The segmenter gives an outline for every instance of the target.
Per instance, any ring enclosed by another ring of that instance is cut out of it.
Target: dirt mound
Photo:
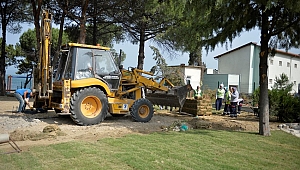
[[[194,129],[206,129],[223,130],[242,131],[254,131],[258,128],[257,127],[252,125],[248,126],[243,122],[240,122],[236,120],[232,120],[216,121],[210,121],[203,119],[195,118],[190,121],[187,123],[191,124]]]
[[[45,127],[42,132],[33,131],[29,129],[30,130],[16,130],[11,133],[10,134],[10,138],[15,141],[24,141],[29,140],[34,141],[51,138],[55,138],[58,136],[66,136],[66,133],[62,132],[58,125],[49,125]]]

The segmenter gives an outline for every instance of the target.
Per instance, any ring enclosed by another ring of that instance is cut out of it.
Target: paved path
[[[300,137],[300,123],[286,123],[284,124],[280,124],[279,127],[280,129],[288,133],[290,133],[298,137]]]

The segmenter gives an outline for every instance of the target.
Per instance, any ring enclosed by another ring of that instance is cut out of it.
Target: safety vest
[[[224,98],[225,90],[223,89],[218,89],[217,92],[217,98],[222,98],[223,99]]]
[[[194,90],[194,96],[201,97],[202,95],[202,94],[201,90],[196,91],[198,90]]]
[[[230,92],[228,90],[225,94],[225,104],[230,104],[231,98]]]

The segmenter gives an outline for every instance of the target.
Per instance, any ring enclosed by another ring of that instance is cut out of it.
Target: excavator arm
[[[131,70],[122,70],[122,79],[121,84],[122,86],[131,85],[135,86],[135,88],[131,88],[127,90],[120,89],[120,90],[118,94],[122,95],[139,90],[142,87],[146,88],[151,93],[146,93],[146,98],[149,100],[154,104],[166,106],[178,107],[182,108],[187,96],[187,94],[192,88],[190,84],[180,87],[174,87],[174,86],[168,79],[164,78],[159,82],[155,81],[152,77],[148,78],[142,75],[142,74],[146,74],[150,76],[153,76],[153,74],[149,72],[142,70],[134,68],[131,68]]]
[[[49,93],[52,93],[52,75],[53,77],[52,70],[50,53],[51,51],[51,36],[52,30],[51,23],[52,15],[51,15],[49,10],[43,10],[43,17],[41,25],[41,41],[40,60],[41,65],[40,68],[40,76],[41,81],[39,97],[42,98],[49,98]]]
[[[148,89],[148,90],[157,91],[165,91],[165,92],[169,91],[169,87],[174,87],[174,86],[168,79],[164,78],[159,82],[155,81],[152,77],[150,78],[148,78],[142,75],[142,74],[146,74],[152,76],[153,76],[153,74],[149,72],[142,70],[134,68],[131,68],[131,72],[130,70],[122,70],[122,85],[131,85],[129,84],[136,85],[136,86],[137,89],[141,87],[144,87]],[[123,91],[118,94],[124,94],[128,92],[126,91]],[[131,89],[131,91],[134,91],[134,89]]]
[[[40,35],[41,42],[40,43],[39,56],[37,65],[34,69],[34,74],[33,78],[34,80],[33,87],[33,91],[35,94],[35,104],[34,102],[35,107],[40,107],[46,105],[46,100],[50,98],[50,93],[54,92],[53,91],[52,83],[53,73],[53,72],[51,64],[51,37],[52,27],[51,29],[52,16],[49,10],[45,9],[42,13]]]

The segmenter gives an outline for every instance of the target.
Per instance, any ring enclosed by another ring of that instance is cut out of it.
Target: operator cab
[[[117,90],[119,86],[121,74],[120,71],[116,65],[111,53],[107,47],[86,45],[83,44],[69,43],[68,46],[62,48],[62,54],[59,67],[58,68],[56,76],[55,81],[59,81],[63,79],[79,80],[89,78],[96,78],[101,80],[108,84],[111,90]]]

